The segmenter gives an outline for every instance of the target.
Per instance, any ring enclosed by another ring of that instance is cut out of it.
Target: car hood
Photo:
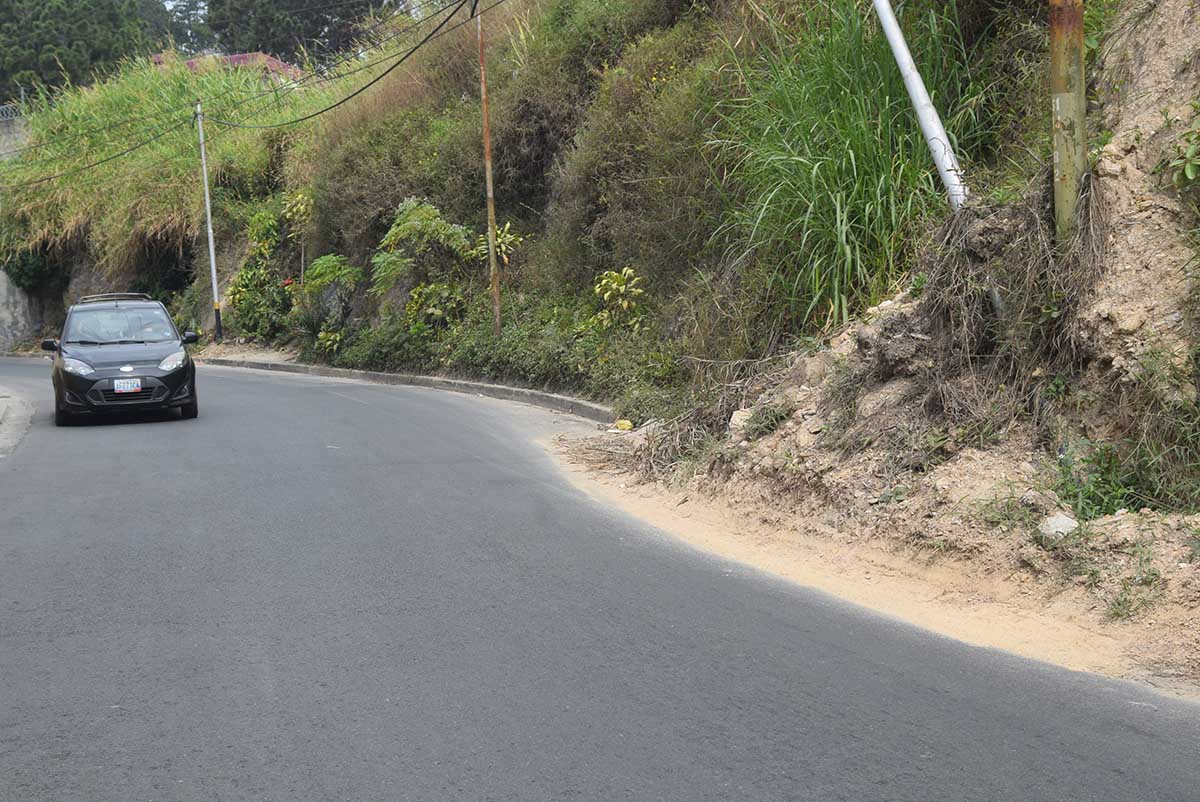
[[[61,356],[79,359],[97,369],[124,366],[155,366],[165,357],[179,350],[183,347],[179,339],[160,343],[97,345],[63,344]]]

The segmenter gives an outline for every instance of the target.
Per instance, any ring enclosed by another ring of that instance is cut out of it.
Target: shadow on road
[[[94,413],[76,414],[69,419],[68,427],[92,427],[115,426],[155,423],[178,422],[182,421],[178,409],[173,409],[152,410],[140,412],[108,413]],[[51,415],[45,419],[52,424],[53,420]]]

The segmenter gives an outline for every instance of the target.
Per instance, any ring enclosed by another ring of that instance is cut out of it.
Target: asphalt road
[[[201,417],[53,428],[47,363],[0,359],[0,385],[39,402],[27,435],[0,464],[0,800],[16,802],[515,800],[815,800],[1196,801],[1200,796],[1200,708],[1143,689],[952,642],[687,548],[588,499],[565,482],[534,439],[581,426],[570,419],[512,404],[441,392],[205,368],[199,378]]]

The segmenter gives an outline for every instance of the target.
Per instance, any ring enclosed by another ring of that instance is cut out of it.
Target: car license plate
[[[139,378],[133,378],[131,379],[114,379],[114,391],[117,393],[129,393],[140,392],[141,388],[141,383]]]

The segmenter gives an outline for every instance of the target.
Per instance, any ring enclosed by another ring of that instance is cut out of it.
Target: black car
[[[191,331],[180,334],[163,305],[144,294],[117,293],[85,297],[68,310],[61,340],[45,339],[41,348],[55,352],[52,374],[55,397],[55,425],[66,425],[75,414],[142,411],[178,407],[184,419],[197,418],[198,410],[194,364],[184,346],[197,341],[197,335]]]

